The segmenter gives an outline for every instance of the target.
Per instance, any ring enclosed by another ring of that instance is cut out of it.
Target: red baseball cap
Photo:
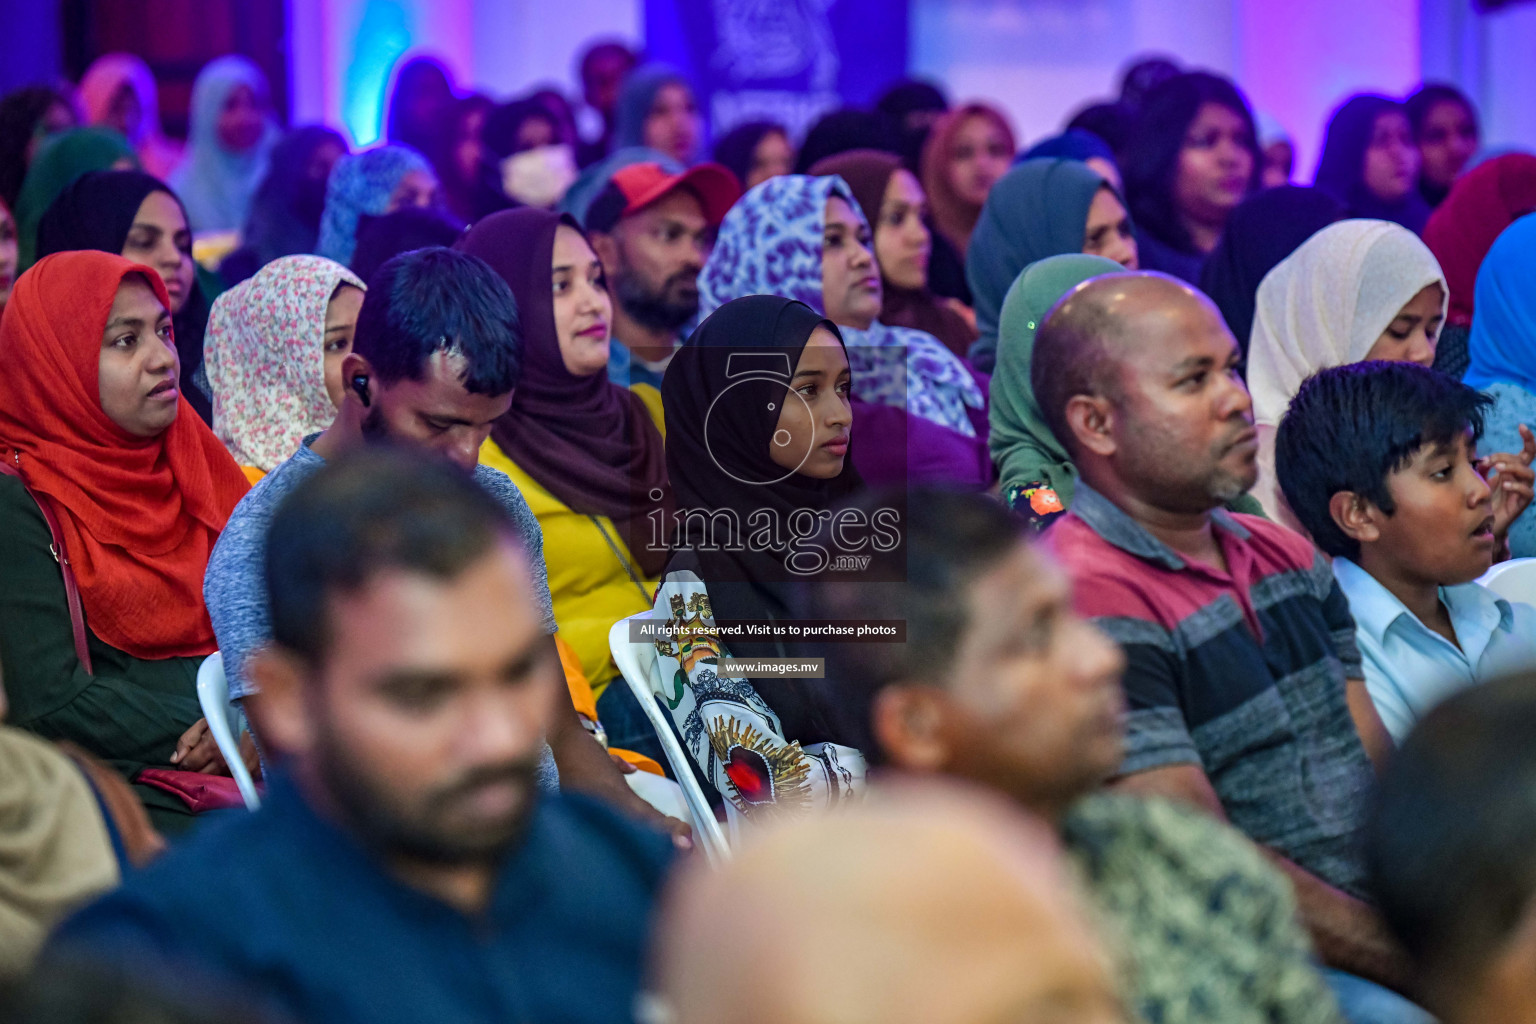
[[[628,165],[614,173],[609,182],[628,200],[621,216],[633,214],[656,202],[678,188],[689,188],[699,199],[709,226],[717,226],[742,194],[741,186],[733,171],[717,163],[705,163],[694,166],[679,174],[670,174],[654,161]]]

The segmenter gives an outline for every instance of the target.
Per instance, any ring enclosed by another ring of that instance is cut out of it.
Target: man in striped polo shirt
[[[1249,396],[1237,372],[1239,350],[1214,306],[1199,292],[1165,275],[1145,273],[1096,278],[1069,293],[1042,324],[1032,357],[1032,386],[1047,422],[1074,458],[1080,477],[1071,512],[1048,531],[1047,544],[1073,578],[1077,608],[1117,640],[1126,653],[1127,734],[1119,787],[1185,800],[1234,825],[1267,851],[1292,880],[1306,922],[1350,1021],[1419,1021],[1425,1015],[1395,993],[1411,989],[1404,953],[1389,937],[1368,892],[1359,841],[1374,765],[1390,743],[1365,689],[1349,608],[1326,563],[1305,538],[1264,519],[1223,510],[1255,484],[1258,446]]]

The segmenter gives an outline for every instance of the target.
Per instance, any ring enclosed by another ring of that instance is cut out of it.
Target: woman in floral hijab
[[[248,474],[258,478],[291,456],[308,435],[323,430],[332,423],[342,392],[340,365],[350,347],[365,284],[342,265],[319,256],[299,255],[275,259],[251,278],[222,294],[213,306],[204,354],[213,396],[213,432]]]
[[[750,189],[723,220],[715,247],[699,279],[701,320],[726,302],[746,295],[771,294],[801,301],[837,324],[846,343],[862,439],[853,456],[860,475],[871,484],[937,481],[983,489],[992,482],[992,468],[987,452],[986,382],[931,334],[879,323],[882,281],[871,250],[871,232],[848,185],[838,176],[784,175]]]

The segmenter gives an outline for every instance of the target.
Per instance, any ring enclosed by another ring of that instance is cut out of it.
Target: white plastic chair
[[[712,865],[729,858],[730,852],[726,837],[693,773],[692,760],[675,735],[656,702],[656,696],[663,693],[663,682],[659,677],[655,647],[650,643],[631,643],[630,638],[631,621],[651,619],[650,610],[617,621],[610,629],[609,644],[616,666],[652,726],[684,796],[696,839]]]
[[[664,815],[686,822],[692,818],[685,794],[677,783],[664,777],[644,770],[637,771],[624,775],[624,779],[634,793]]]
[[[217,651],[205,658],[198,671],[196,687],[201,708],[209,728],[248,809],[254,811],[260,807],[260,797],[240,752],[239,737],[244,727],[242,712],[229,700],[227,679],[224,669],[222,653]]]
[[[1536,558],[1527,557],[1508,560],[1495,565],[1477,581],[1500,597],[1509,601],[1536,605]]]

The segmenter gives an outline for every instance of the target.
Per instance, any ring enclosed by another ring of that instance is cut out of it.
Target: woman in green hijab
[[[1079,284],[1102,275],[1125,272],[1127,268],[1112,259],[1086,254],[1065,254],[1038,260],[1025,268],[1006,293],[999,320],[997,359],[990,385],[989,446],[1004,500],[1039,532],[1064,513],[1072,501],[1076,472],[1072,459],[1045,422],[1031,387],[1031,360],[1038,327],[1053,307]],[[1262,506],[1247,493],[1227,504],[1228,510],[1263,515]]]
[[[97,127],[68,130],[47,143],[30,166],[24,179],[15,212],[17,221],[19,250],[18,276],[35,262],[38,226],[46,210],[67,186],[88,172],[115,169],[138,169],[138,158],[126,138],[113,130]]]
[[[997,358],[990,386],[990,453],[998,469],[1002,497],[1039,531],[1069,506],[1074,489],[1075,471],[1071,458],[1046,424],[1034,396],[1030,381],[1032,351],[1038,326],[1054,305],[1078,284],[1098,276],[1125,271],[1120,263],[1104,257],[1076,253],[1053,256],[1031,263],[1019,274],[1005,295],[999,320]]]

